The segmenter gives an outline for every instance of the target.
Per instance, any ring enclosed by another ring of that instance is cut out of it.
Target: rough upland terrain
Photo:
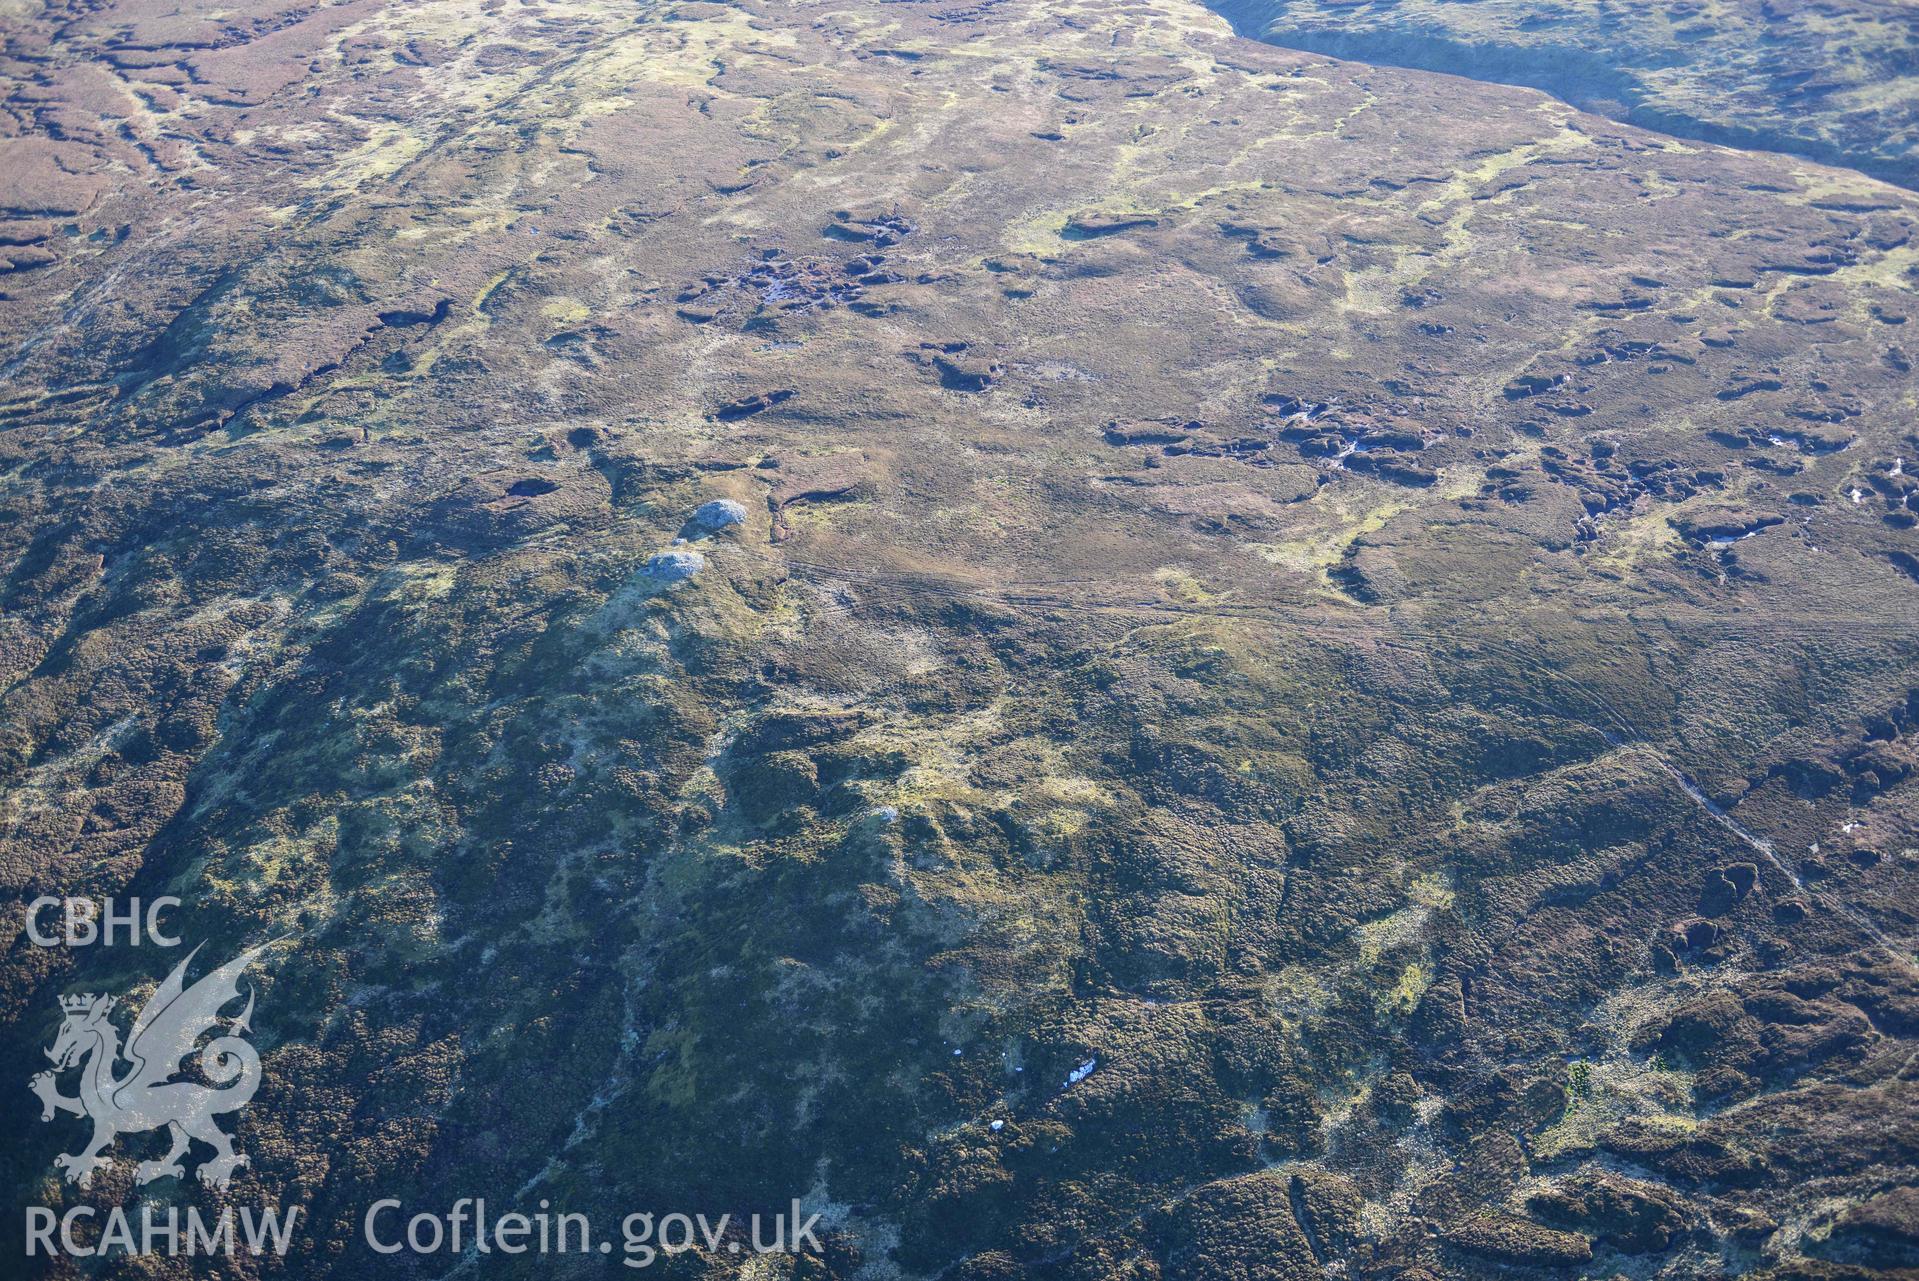
[[[1919,387],[1919,196],[1851,170],[1642,131],[1537,93],[1257,44],[1189,0],[917,0],[880,4],[378,0],[205,9],[129,1],[6,8],[0,363],[0,875],[6,895],[179,896],[179,931],[221,959],[271,939],[252,1022],[266,1083],[235,1129],[249,1160],[226,1193],[132,1176],[160,1141],[131,1135],[84,1191],[53,1168],[83,1123],[42,1124],[26,1090],[73,991],[143,994],[177,957],[30,946],[8,912],[0,994],[7,1253],[26,1205],[265,1202],[302,1206],[307,1225],[286,1259],[236,1257],[223,1276],[624,1276],[616,1258],[370,1258],[358,1242],[369,1201],[551,1203],[610,1223],[629,1210],[824,1212],[825,1254],[781,1261],[706,1249],[658,1263],[667,1277],[1005,1280],[1896,1277],[1919,1265]],[[202,1261],[54,1264],[51,1276],[198,1277]],[[743,522],[692,518],[727,498]]]

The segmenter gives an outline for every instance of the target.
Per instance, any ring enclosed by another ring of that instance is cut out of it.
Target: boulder
[[[691,579],[706,567],[706,560],[699,552],[685,548],[674,548],[654,554],[641,567],[641,574],[653,581],[667,586]]]
[[[731,499],[716,499],[703,504],[694,511],[688,523],[695,529],[711,533],[745,522],[747,514],[745,506]]]

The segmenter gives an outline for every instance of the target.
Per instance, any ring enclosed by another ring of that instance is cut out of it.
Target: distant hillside
[[[1919,7],[1897,0],[1650,0],[1597,3],[1537,4],[1521,0],[1210,0],[1243,33],[1285,46],[1358,61],[1389,64],[1539,88],[1586,108],[1672,134],[1733,146],[1785,151],[1855,168],[1906,187],[1919,184]]]

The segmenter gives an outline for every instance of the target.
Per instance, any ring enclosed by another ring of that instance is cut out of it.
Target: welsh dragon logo
[[[198,946],[167,976],[137,1015],[123,1051],[118,1030],[109,1019],[115,998],[88,994],[60,998],[65,1019],[48,1054],[56,1068],[36,1075],[29,1085],[42,1101],[44,1122],[62,1111],[92,1119],[92,1139],[79,1154],[54,1158],[68,1181],[87,1188],[95,1170],[110,1163],[103,1154],[119,1134],[167,1128],[172,1146],[163,1158],[137,1164],[136,1183],[185,1174],[181,1161],[193,1139],[212,1147],[216,1154],[197,1167],[201,1182],[225,1188],[235,1169],[247,1162],[215,1122],[216,1116],[241,1109],[253,1098],[262,1078],[258,1053],[241,1034],[249,1030],[254,994],[226,1031],[206,1043],[199,1056],[200,1070],[213,1085],[174,1079],[196,1044],[222,1021],[220,1011],[240,996],[236,979],[266,945],[245,953],[187,988],[183,974],[199,950]],[[82,1069],[77,1098],[58,1093],[57,1075],[75,1067]]]

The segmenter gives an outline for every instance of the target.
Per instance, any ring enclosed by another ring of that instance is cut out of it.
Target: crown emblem
[[[89,993],[60,997],[60,1003],[63,1011],[69,1014],[81,1014],[90,1012],[97,1006],[103,1009],[111,1002],[110,998],[104,998]]]

